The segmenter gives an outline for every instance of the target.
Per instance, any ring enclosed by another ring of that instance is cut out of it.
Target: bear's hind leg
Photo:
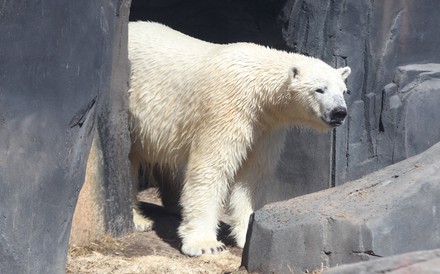
[[[143,215],[140,209],[135,205],[133,205],[133,222],[136,230],[139,231],[150,231],[153,227],[153,221]]]
[[[148,231],[152,229],[153,225],[153,221],[143,215],[141,210],[137,196],[139,187],[139,178],[140,174],[139,173],[141,165],[137,157],[134,156],[134,153],[130,152],[129,159],[130,157],[130,166],[131,188],[131,198],[133,217],[133,222],[134,226],[137,231]]]
[[[162,167],[157,165],[153,169],[153,174],[157,184],[163,206],[168,213],[177,215],[181,213],[181,210],[179,204],[182,188],[182,174],[181,170],[177,170],[166,167]]]

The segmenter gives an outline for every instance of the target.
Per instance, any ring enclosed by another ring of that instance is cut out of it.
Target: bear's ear
[[[350,67],[346,66],[348,67],[340,68],[338,70],[340,73],[343,80],[348,79],[346,78],[350,75],[351,71]]]
[[[289,70],[289,78],[292,79],[297,78],[299,74],[299,71],[297,67],[291,67]]]

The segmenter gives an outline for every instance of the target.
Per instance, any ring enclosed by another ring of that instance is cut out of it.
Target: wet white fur
[[[232,234],[235,238],[238,246],[243,247],[250,214],[256,209],[255,192],[260,185],[273,183],[275,169],[283,147],[286,130],[293,125],[305,125],[322,131],[330,128],[323,120],[335,106],[346,106],[342,95],[346,89],[344,81],[350,72],[348,67],[337,70],[317,59],[280,51],[249,43],[239,43],[224,45],[209,43],[190,37],[160,24],[148,22],[137,22],[129,24],[129,58],[132,66],[131,85],[129,96],[133,144],[130,157],[135,171],[143,163],[158,164],[175,170],[186,165],[183,188],[180,200],[183,220],[178,231],[182,241],[182,252],[191,256],[218,252],[223,244],[217,241],[216,231],[222,207],[226,202],[232,221]],[[317,88],[326,89],[324,94],[316,93]],[[144,223],[139,228],[149,225]]]

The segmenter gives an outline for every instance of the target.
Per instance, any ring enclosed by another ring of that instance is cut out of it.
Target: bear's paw
[[[181,249],[182,253],[183,253],[189,256],[200,256],[206,254],[214,254],[219,253],[225,250],[226,250],[226,246],[221,242],[220,241],[206,240],[200,240],[190,243],[185,243],[183,244]]]
[[[141,232],[145,231],[149,231],[152,230],[153,226],[153,221],[143,216],[134,209],[133,210],[133,222],[136,230]]]

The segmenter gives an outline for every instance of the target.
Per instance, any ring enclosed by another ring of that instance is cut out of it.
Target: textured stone
[[[359,1],[303,0],[291,0],[286,2],[279,18],[287,44],[296,51],[321,58],[331,64],[337,66],[349,65],[352,69],[352,73],[348,79],[348,87],[351,92],[346,98],[348,104],[349,114],[347,122],[335,131],[332,139],[325,135],[309,139],[307,133],[296,134],[289,137],[320,143],[324,139],[331,144],[330,151],[323,151],[320,158],[315,158],[308,168],[302,170],[297,167],[304,154],[287,147],[285,154],[293,155],[284,166],[300,172],[280,170],[279,174],[294,173],[302,178],[289,177],[283,180],[285,186],[301,181],[306,181],[318,186],[321,178],[320,170],[331,170],[326,178],[330,185],[338,185],[357,178],[418,153],[440,140],[440,135],[434,130],[432,135],[413,129],[410,139],[394,138],[395,129],[400,135],[406,135],[402,129],[384,128],[382,123],[389,124],[394,122],[382,109],[387,99],[383,99],[384,92],[400,73],[400,67],[413,72],[405,75],[408,82],[417,81],[418,73],[424,73],[424,69],[431,70],[429,84],[414,90],[413,94],[427,88],[433,91],[440,89],[436,65],[429,65],[425,69],[418,65],[406,67],[409,64],[440,63],[440,55],[437,48],[438,40],[436,31],[440,25],[440,18],[433,16],[433,11],[440,8],[440,2],[431,0],[411,1],[398,0],[394,1],[379,1],[363,0]],[[400,108],[405,112],[408,107],[419,110],[423,101],[415,95],[409,100],[403,100]],[[389,147],[406,148],[398,155],[389,155]],[[438,99],[434,99],[433,104],[422,105],[429,112],[436,112],[436,107],[432,107]],[[419,125],[421,121],[414,118],[411,122]],[[428,126],[436,118],[425,120]],[[403,123],[410,122],[405,119]],[[317,169],[319,173],[316,180]]]
[[[57,0],[38,1],[6,0],[0,4],[0,215],[0,273],[65,273],[65,267],[72,216],[79,191],[83,183],[86,163],[94,129],[99,131],[104,153],[105,175],[111,177],[105,182],[110,192],[105,198],[118,203],[108,215],[107,223],[112,222],[107,228],[110,232],[121,233],[130,228],[129,185],[125,183],[128,173],[128,162],[127,157],[129,145],[126,105],[127,101],[128,64],[125,41],[123,34],[127,26],[128,1],[79,1]]]
[[[243,263],[249,271],[255,271],[265,273],[287,273],[290,269],[296,272],[317,269],[322,265],[333,266],[378,258],[413,251],[440,248],[440,216],[438,209],[440,202],[440,142],[423,153],[373,173],[355,181],[333,188],[281,202],[268,205],[254,213],[243,255]]]
[[[323,274],[380,274],[384,273],[395,274],[424,273],[440,273],[440,249],[414,252],[377,259],[372,261],[350,264],[331,268],[323,272]]]
[[[425,150],[437,142],[440,135],[440,126],[432,126],[440,123],[440,112],[437,110],[440,105],[440,64],[429,64],[414,64],[398,67],[396,70],[393,82],[385,87],[383,92],[381,112],[379,124],[379,130],[381,133],[377,141],[377,148],[380,153],[378,156],[382,166],[408,158]]]

